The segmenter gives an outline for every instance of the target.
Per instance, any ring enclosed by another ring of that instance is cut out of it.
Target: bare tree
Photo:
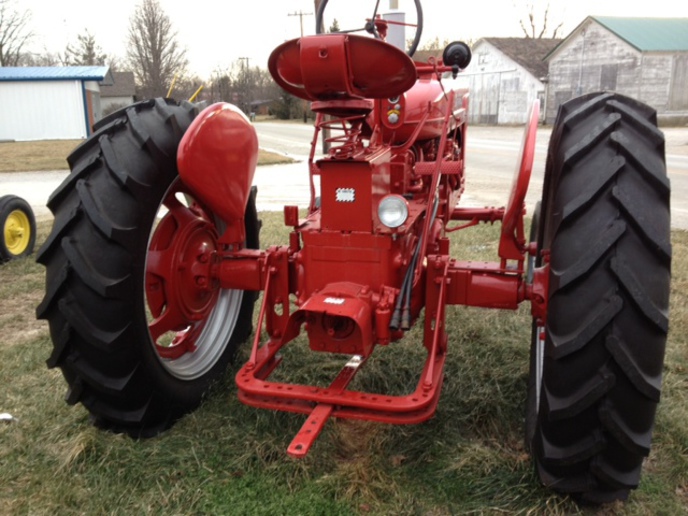
[[[233,77],[231,69],[226,69],[216,68],[212,73],[210,80],[210,85],[208,93],[210,102],[231,101],[233,89]]]
[[[65,66],[102,66],[106,64],[108,57],[103,51],[101,47],[97,44],[94,36],[86,29],[84,34],[78,35],[76,44],[67,44],[62,61]]]
[[[22,55],[22,47],[34,36],[28,26],[31,16],[30,10],[20,11],[14,9],[14,0],[0,0],[0,66],[18,66]]]
[[[174,88],[171,94],[171,96],[177,99],[190,99],[199,88],[203,87],[202,91],[205,90],[206,82],[197,75],[186,75],[182,77],[178,77],[174,84]],[[200,95],[196,100],[200,100],[205,96],[201,92]]]
[[[109,67],[111,72],[122,71],[130,71],[128,67],[124,65],[123,60],[119,56],[113,55],[107,55],[107,59],[104,65]]]
[[[271,100],[277,102],[281,95],[281,90],[273,80],[269,72],[257,66],[249,67],[246,58],[234,62],[231,67],[223,69],[219,68],[214,70],[206,91],[205,99],[211,102],[226,101],[234,104],[248,114],[255,109],[257,105],[269,104]]]
[[[177,33],[173,29],[169,17],[165,14],[157,0],[144,0],[137,8],[131,20],[128,34],[127,63],[134,72],[140,89],[138,93],[140,98],[147,98],[165,95],[175,75],[184,75],[188,62],[185,56],[187,51],[177,43]]]
[[[250,68],[250,60],[247,58],[240,58],[231,65],[231,67],[224,69],[216,69],[212,75],[209,95],[213,101],[225,101],[233,103],[246,113],[251,112],[251,101],[261,95],[263,86],[264,76],[268,73],[257,67]]]
[[[30,52],[22,53],[17,66],[25,66],[36,67],[41,66],[45,67],[52,66],[61,66],[61,57],[58,53],[50,52],[45,46],[42,52]]]
[[[441,53],[444,49],[452,40],[445,38],[441,41],[437,35],[433,40],[427,41],[421,46],[420,46],[419,50],[424,51],[437,51]],[[408,47],[410,46],[413,40],[409,38],[406,42]]]
[[[537,3],[531,0],[527,4],[528,11],[526,19],[520,19],[519,22],[526,38],[540,39],[545,38],[556,38],[563,25],[563,21],[556,24],[549,35],[547,32],[550,28],[552,22],[550,19],[551,14],[550,10],[551,6],[548,0],[544,6],[544,10],[540,22],[538,14],[539,7],[534,4]]]

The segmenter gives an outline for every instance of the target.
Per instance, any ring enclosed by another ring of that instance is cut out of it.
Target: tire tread
[[[669,216],[670,185],[664,163],[664,137],[656,125],[656,113],[646,105],[618,94],[598,93],[574,99],[561,107],[550,142],[542,206],[542,226],[538,233],[541,248],[550,252],[550,274],[544,369],[540,410],[533,417],[530,446],[541,482],[560,492],[571,494],[583,502],[600,503],[626,499],[629,490],[638,486],[642,464],[650,449],[656,407],[660,397],[663,358],[668,328],[668,304],[671,252]]]

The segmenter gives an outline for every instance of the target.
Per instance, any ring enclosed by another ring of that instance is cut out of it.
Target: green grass
[[[0,326],[4,333],[0,346],[0,412],[9,412],[20,421],[0,425],[0,514],[433,514],[576,514],[585,510],[539,486],[522,443],[522,420],[526,383],[530,326],[527,306],[514,313],[453,307],[448,310],[450,349],[443,392],[436,415],[423,425],[395,426],[364,422],[330,420],[306,460],[293,460],[284,453],[305,417],[250,408],[238,402],[233,381],[236,365],[198,410],[159,437],[138,441],[94,429],[82,406],[70,407],[63,401],[66,385],[59,371],[46,369],[45,362],[52,348],[45,321],[35,321],[33,313],[42,296],[43,270],[30,259],[0,265]],[[605,508],[603,514],[680,514],[688,504],[688,232],[673,232],[674,253],[671,326],[666,362],[663,398],[658,411],[653,450],[645,466],[640,488],[632,494],[629,502]],[[425,355],[417,332],[409,339],[378,350],[360,374],[360,384],[395,389],[412,388]],[[459,258],[489,259],[495,256],[498,227],[482,226],[457,233],[452,254]],[[319,354],[317,363],[303,342],[294,344],[286,358],[295,377],[318,378],[333,367],[336,358]],[[281,226],[281,213],[263,213],[262,246],[286,243],[289,230]],[[39,229],[39,240],[45,239],[48,226]],[[248,355],[244,347],[240,360]]]
[[[47,140],[43,141],[17,142],[0,142],[0,172],[19,172],[53,170],[65,170],[69,169],[66,157],[84,140]],[[268,165],[294,162],[291,158],[275,153],[259,149],[258,165]]]

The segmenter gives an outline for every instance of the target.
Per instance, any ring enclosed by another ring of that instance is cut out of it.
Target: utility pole
[[[302,38],[304,36],[303,19],[304,16],[309,16],[314,14],[312,13],[304,13],[304,12],[300,10],[299,12],[289,13],[288,16],[299,16],[300,20],[300,32]]]
[[[252,119],[253,117],[251,109],[251,85],[249,84],[250,80],[250,57],[239,57],[238,59],[242,64],[242,76],[241,85],[243,101],[244,106],[243,107],[244,113]]]
[[[302,39],[304,35],[303,18],[305,16],[313,15],[313,13],[305,13],[299,9],[299,12],[289,13],[288,16],[299,16],[300,20],[300,32]],[[306,101],[302,101],[303,119],[304,123],[307,123],[307,105]]]

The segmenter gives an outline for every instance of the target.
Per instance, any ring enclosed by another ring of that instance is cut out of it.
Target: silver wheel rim
[[[184,330],[175,334],[180,335],[195,330],[199,324],[204,326],[194,343],[196,349],[175,359],[164,358],[159,355],[156,344],[149,332],[149,342],[157,358],[168,373],[179,380],[190,381],[200,378],[209,372],[223,355],[228,345],[237,323],[242,304],[244,292],[240,290],[221,289],[218,294],[217,302],[206,319],[188,327]],[[158,222],[168,210],[161,202],[156,215],[156,222],[150,232],[148,246],[148,250]],[[178,180],[173,182],[165,193],[163,199],[167,198],[168,193],[175,188]],[[221,233],[225,223],[216,218],[216,226]],[[194,201],[186,194],[184,198],[187,205]],[[144,306],[148,305],[144,288]],[[147,270],[147,257],[145,270]]]
[[[156,354],[167,371],[176,378],[187,381],[196,379],[207,373],[217,362],[223,354],[234,331],[238,318],[244,293],[240,290],[221,290],[216,304],[208,318],[202,331],[196,342],[197,350],[185,354],[176,360],[163,359]]]
[[[535,371],[536,405],[535,407],[536,413],[539,413],[540,402],[542,383],[544,359],[544,355],[545,341],[544,336],[545,328],[541,325],[536,325],[535,329],[536,333],[535,340]]]

